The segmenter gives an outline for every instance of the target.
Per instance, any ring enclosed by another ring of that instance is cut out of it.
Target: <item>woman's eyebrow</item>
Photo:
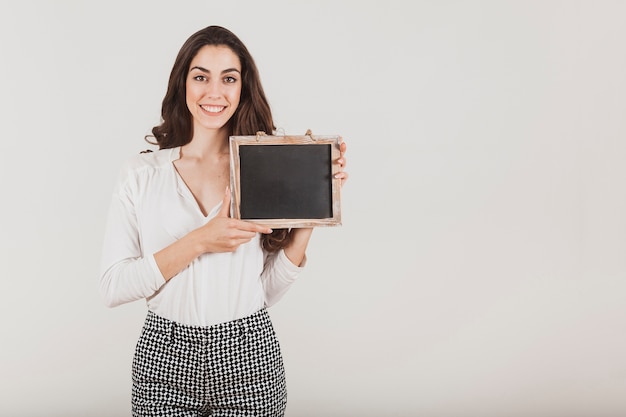
[[[209,70],[199,66],[195,66],[191,68],[190,68],[189,72],[194,71],[192,70],[196,69],[202,72],[206,73],[210,73],[210,71]]]
[[[228,68],[230,69],[226,69],[221,72],[223,74],[231,72],[233,72],[242,73],[236,68]]]
[[[199,66],[195,66],[189,69],[190,72],[195,69],[205,73],[210,74],[210,71],[207,69]],[[222,71],[220,72],[223,74],[231,72],[233,72],[242,73],[236,68],[229,68]]]

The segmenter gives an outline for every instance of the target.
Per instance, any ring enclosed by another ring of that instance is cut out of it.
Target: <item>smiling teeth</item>
[[[218,113],[222,111],[225,107],[223,106],[200,106],[206,111],[212,113]]]

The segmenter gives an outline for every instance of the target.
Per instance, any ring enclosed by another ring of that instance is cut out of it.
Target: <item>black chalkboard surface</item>
[[[276,136],[258,135],[256,136],[234,136],[230,137],[231,155],[231,210],[233,217],[266,225],[274,228],[291,227],[334,226],[340,224],[340,183],[332,176],[339,170],[333,163],[339,156],[339,136]]]

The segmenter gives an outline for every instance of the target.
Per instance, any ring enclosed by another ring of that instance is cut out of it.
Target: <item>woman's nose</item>
[[[213,98],[214,97],[220,97],[221,95],[221,87],[217,81],[211,81],[207,84],[207,88],[206,93],[209,97]]]

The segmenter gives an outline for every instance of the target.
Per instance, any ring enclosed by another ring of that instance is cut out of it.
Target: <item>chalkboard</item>
[[[271,136],[260,134],[255,136],[230,136],[231,172],[231,215],[236,218],[266,225],[273,228],[332,226],[341,225],[340,202],[340,182],[333,177],[340,167],[332,162],[339,158],[339,136]]]

